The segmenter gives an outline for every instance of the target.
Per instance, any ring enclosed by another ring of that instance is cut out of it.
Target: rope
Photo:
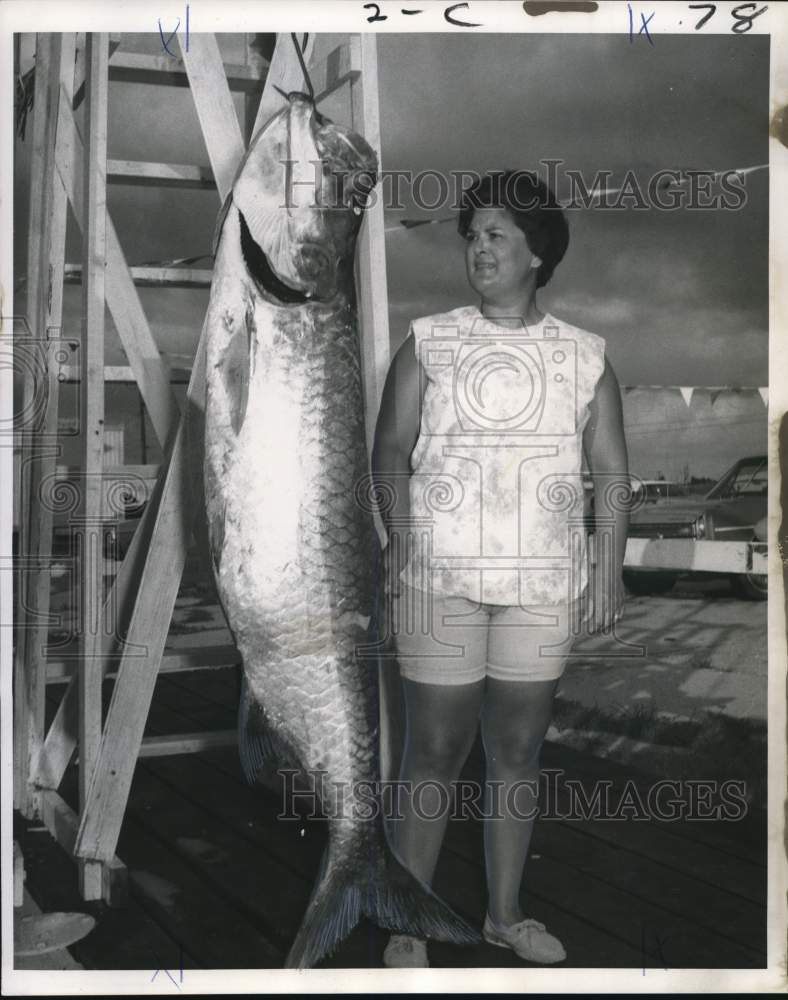
[[[310,100],[314,101],[314,92],[312,83],[304,60],[302,51],[297,38],[296,33],[291,33],[291,38],[293,42],[307,88]],[[304,35],[304,44],[305,46],[308,35]]]

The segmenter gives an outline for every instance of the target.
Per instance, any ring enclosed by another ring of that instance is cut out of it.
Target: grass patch
[[[604,752],[610,736],[621,736],[668,750],[675,749],[676,755],[660,754],[660,776],[677,780],[697,779],[744,782],[748,802],[755,807],[765,807],[767,794],[766,784],[767,764],[767,735],[765,723],[753,720],[734,718],[713,712],[699,711],[689,718],[678,718],[657,711],[652,704],[627,706],[612,709],[586,705],[558,696],[555,702],[553,721],[557,729],[573,729],[593,733],[587,749],[590,753]]]
[[[685,747],[690,746],[699,727],[694,718],[678,719],[657,712],[652,703],[648,703],[604,709],[597,706],[589,706],[560,696],[555,699],[553,722],[559,729],[564,727],[626,736],[629,739],[670,746]]]

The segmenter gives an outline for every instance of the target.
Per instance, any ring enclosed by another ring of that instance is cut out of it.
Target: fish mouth
[[[255,282],[267,295],[282,304],[293,305],[300,305],[305,304],[313,300],[311,295],[302,290],[291,287],[278,277],[271,266],[265,253],[252,237],[243,214],[239,211],[241,238],[241,249],[247,269]]]

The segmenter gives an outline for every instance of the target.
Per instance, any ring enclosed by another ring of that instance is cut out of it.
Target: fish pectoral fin
[[[253,315],[246,313],[244,320],[232,335],[219,360],[218,365],[229,409],[230,422],[235,436],[239,434],[245,418],[251,373],[253,345],[255,332]]]

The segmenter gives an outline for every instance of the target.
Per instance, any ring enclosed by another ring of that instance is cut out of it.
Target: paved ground
[[[732,596],[727,581],[678,583],[669,595],[632,597],[626,603],[624,616],[617,628],[617,641],[596,638],[580,643],[561,683],[560,697],[609,710],[638,707],[689,719],[704,711],[715,711],[736,718],[765,722],[767,710],[767,603],[740,600]]]
[[[672,779],[701,778],[744,782],[749,803],[764,806],[766,797],[767,639],[767,603],[736,599],[725,581],[693,582],[679,582],[668,596],[633,597],[628,601],[614,640],[595,637],[580,642],[561,682],[555,707],[554,722],[547,734],[550,741]]]

